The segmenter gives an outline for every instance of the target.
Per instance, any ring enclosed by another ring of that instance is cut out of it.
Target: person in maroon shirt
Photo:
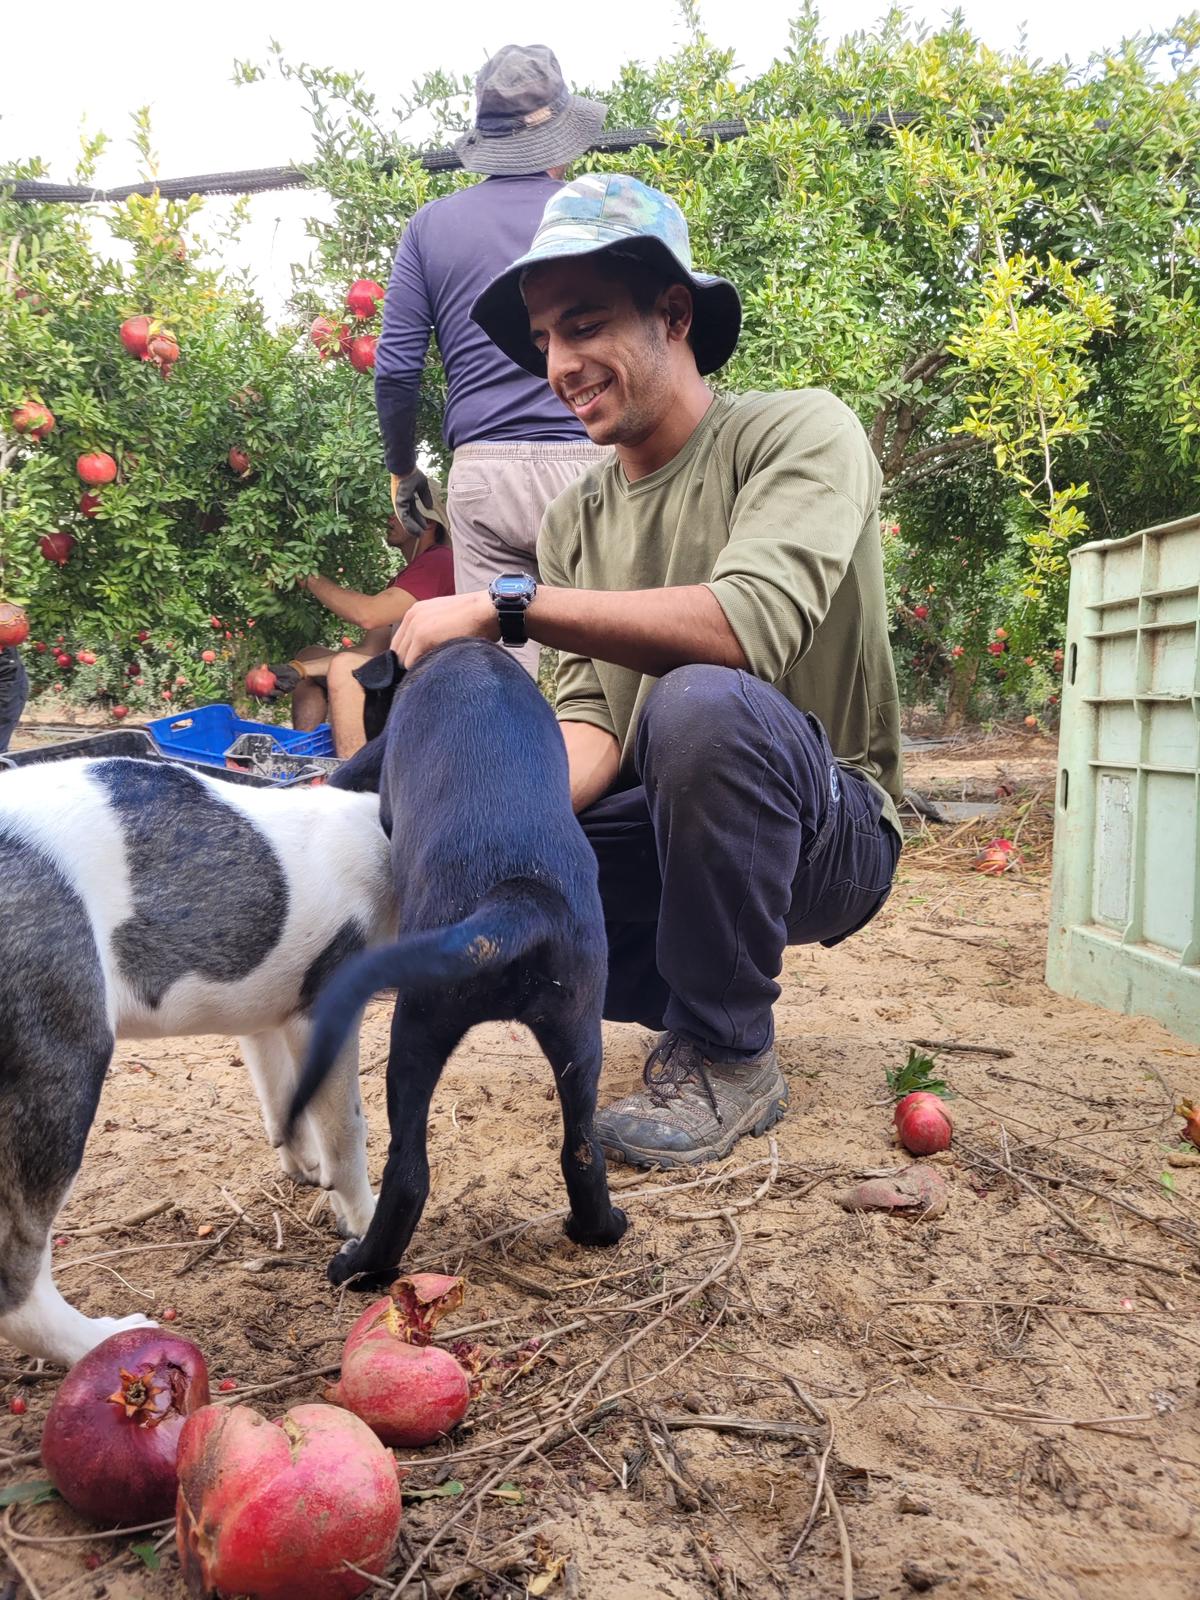
[[[414,534],[396,516],[389,517],[387,542],[405,555],[406,565],[379,594],[364,594],[319,575],[302,579],[302,585],[341,620],[364,631],[358,644],[336,651],[320,645],[303,648],[287,666],[274,667],[278,693],[292,693],[293,727],[309,732],[327,719],[331,725],[336,755],[349,758],[366,742],[363,724],[364,691],[352,675],[368,659],[389,649],[395,628],[414,602],[455,593],[453,558],[439,493],[434,509],[426,506],[423,531]]]

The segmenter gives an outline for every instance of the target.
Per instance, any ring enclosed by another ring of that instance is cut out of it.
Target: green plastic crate
[[[1200,515],[1115,540],[1081,546],[1072,553],[1054,840],[1053,890],[1046,979],[1052,989],[1119,1011],[1151,1016],[1192,1042],[1200,1043],[1200,522]]]

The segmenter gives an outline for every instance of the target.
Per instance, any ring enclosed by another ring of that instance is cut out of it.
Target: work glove
[[[419,536],[424,531],[427,519],[433,510],[433,499],[428,478],[418,466],[403,476],[391,474],[391,499],[396,516],[410,534]]]

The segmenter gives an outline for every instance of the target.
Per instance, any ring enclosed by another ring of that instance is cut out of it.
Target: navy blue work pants
[[[28,680],[25,668],[15,648],[7,647],[0,651],[0,752],[7,750],[12,735],[23,711],[28,695]]]
[[[603,797],[578,818],[598,857],[610,961],[605,1017],[679,1031],[722,1059],[752,1058],[773,1042],[772,1014],[785,945],[819,942],[833,945],[868,923],[889,895],[900,847],[896,833],[881,817],[882,798],[862,777],[838,765],[819,720],[795,708],[780,692],[744,671],[698,664],[674,670],[659,681],[645,703],[634,744],[638,786]]]

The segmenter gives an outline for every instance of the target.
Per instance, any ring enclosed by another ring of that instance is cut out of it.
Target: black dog
[[[570,1204],[566,1233],[579,1244],[612,1245],[624,1234],[628,1219],[610,1203],[604,1156],[592,1130],[602,1055],[601,1020],[607,953],[595,858],[571,810],[565,749],[552,712],[531,678],[502,648],[478,639],[445,643],[420,661],[397,689],[384,732],[337,774],[340,787],[378,787],[399,908],[400,942],[347,960],[331,977],[318,999],[309,1056],[293,1100],[292,1117],[299,1116],[323,1081],[361,1007],[379,988],[397,986],[387,1078],[390,1145],[377,1208],[365,1236],[344,1246],[328,1267],[331,1281],[369,1287],[390,1281],[420,1219],[430,1186],[425,1134],[429,1105],[445,1062],[469,1027],[487,1020],[517,1020],[529,1026],[554,1070],[564,1122],[562,1167]]]

